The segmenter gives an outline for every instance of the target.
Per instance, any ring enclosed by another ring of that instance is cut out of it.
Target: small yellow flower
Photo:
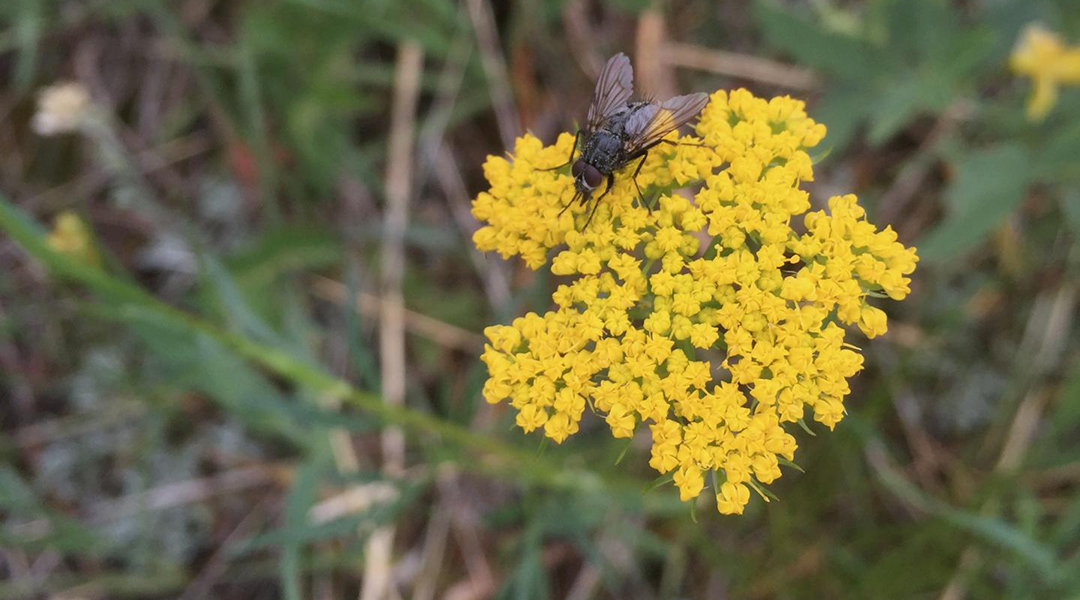
[[[615,438],[631,438],[641,424],[651,432],[650,467],[671,475],[684,502],[698,497],[710,476],[720,485],[716,498],[720,513],[741,515],[751,493],[781,477],[780,463],[794,459],[797,442],[788,430],[808,413],[831,430],[843,417],[849,379],[863,368],[862,355],[845,340],[845,326],[855,326],[870,338],[886,333],[887,315],[871,303],[874,297],[905,298],[918,259],[913,248],[905,248],[891,229],[877,230],[852,195],[830,198],[827,210],[813,211],[801,184],[814,178],[807,150],[822,141],[825,129],[807,116],[802,102],[784,96],[767,101],[740,90],[713,93],[688,144],[657,145],[644,163],[637,181],[654,200],[652,211],[642,207],[629,173],[621,173],[589,221],[592,205],[563,206],[573,194],[573,180],[566,172],[546,170],[565,161],[575,138],[565,133],[549,148],[530,135],[517,140],[513,158],[489,157],[484,169],[491,188],[475,197],[472,213],[484,224],[473,237],[478,248],[520,258],[537,270],[551,257],[551,273],[567,278],[553,294],[554,308],[542,315],[533,313],[484,331],[489,341],[482,357],[490,373],[482,393],[489,403],[509,400],[524,431],[541,430],[558,444],[576,432],[587,407],[602,416]],[[672,192],[674,187],[695,187],[692,199]]]
[[[1015,73],[1032,77],[1033,89],[1028,102],[1027,113],[1030,120],[1042,120],[1056,102],[1059,85],[1080,85],[1080,46],[1067,46],[1059,35],[1035,23],[1025,28],[1010,58],[1010,66]]]
[[[89,228],[79,216],[69,211],[60,212],[55,218],[53,228],[47,237],[47,243],[55,251],[92,266],[100,265],[100,259]]]
[[[733,483],[729,481],[721,485],[720,493],[716,495],[718,512],[722,514],[742,514],[745,506],[749,500],[749,490],[746,485],[739,483]]]

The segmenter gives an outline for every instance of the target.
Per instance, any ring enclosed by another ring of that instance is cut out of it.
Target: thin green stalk
[[[386,422],[394,423],[415,434],[435,435],[446,441],[481,451],[518,464],[514,472],[516,477],[548,485],[580,487],[584,483],[595,484],[602,481],[596,474],[579,469],[570,469],[536,457],[531,452],[490,436],[406,407],[387,405],[376,395],[359,390],[345,381],[292,357],[283,351],[254,342],[245,337],[221,330],[210,322],[169,305],[131,283],[110,275],[98,268],[81,263],[55,251],[46,243],[42,228],[0,193],[0,228],[56,276],[82,284],[111,301],[148,311],[181,327],[207,335],[243,357],[282,377],[324,395],[332,394],[342,399],[343,403],[367,412]]]

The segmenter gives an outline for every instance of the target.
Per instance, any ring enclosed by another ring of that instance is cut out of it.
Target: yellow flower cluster
[[[1060,36],[1038,25],[1029,25],[1024,31],[1010,58],[1010,66],[1014,72],[1031,77],[1033,85],[1027,108],[1028,117],[1033,120],[1041,120],[1050,110],[1057,100],[1059,85],[1080,85],[1080,46],[1067,46]]]
[[[566,133],[551,148],[529,135],[518,140],[511,160],[491,156],[483,168],[491,188],[474,199],[473,214],[485,224],[473,237],[478,249],[522,258],[531,269],[541,268],[553,248],[566,246],[551,259],[551,272],[566,279],[553,294],[555,309],[543,315],[533,313],[484,331],[489,340],[482,358],[490,369],[483,396],[492,404],[508,399],[517,412],[516,423],[527,432],[537,429],[559,443],[577,431],[586,407],[604,419],[615,437],[630,438],[645,423],[652,436],[651,467],[671,475],[684,501],[698,497],[710,475],[720,513],[742,513],[753,489],[767,498],[762,487],[781,476],[779,465],[793,460],[797,441],[784,427],[801,420],[808,406],[816,420],[831,428],[843,417],[849,379],[863,367],[858,348],[844,343],[844,324],[855,324],[870,338],[886,332],[885,312],[867,303],[870,297],[904,298],[918,257],[888,228],[878,232],[851,195],[830,199],[828,211],[814,211],[799,182],[812,180],[812,162],[805,150],[821,142],[826,129],[806,116],[803,103],[784,96],[767,101],[739,90],[714,93],[700,116],[696,136],[654,147],[637,178],[642,190],[658,196],[653,208],[641,206],[629,170],[617,174],[616,183],[585,228],[590,206],[575,206],[559,214],[573,194],[573,179],[565,172],[543,170],[566,161],[574,139]],[[692,184],[699,188],[691,200],[671,190]]]

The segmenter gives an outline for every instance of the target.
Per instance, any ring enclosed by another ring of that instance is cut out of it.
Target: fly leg
[[[632,176],[632,180],[639,195],[639,201],[647,207],[650,213],[652,209],[651,204],[646,203],[642,192],[636,180],[636,178],[649,154],[647,149],[642,154],[641,159]]]
[[[608,176],[607,185],[604,192],[595,201],[584,226],[583,231],[587,228],[596,212],[601,201],[610,191],[614,183],[614,174],[609,174]]]
[[[562,214],[566,212],[567,209],[575,203],[578,199],[582,195],[581,192],[575,192],[575,193],[570,202],[565,205],[560,211],[556,217],[561,217]]]
[[[573,197],[571,197],[570,202],[566,203],[562,210],[559,210],[557,217],[562,217],[564,212],[566,214],[566,209],[572,206],[581,196],[581,192],[573,192]]]
[[[579,129],[578,132],[575,134],[574,143],[571,149],[569,158],[566,162],[556,166],[548,168],[538,170],[542,171],[550,171],[560,169],[568,165],[572,162],[574,158],[574,154],[577,148],[578,142],[581,135],[581,131]]]
[[[663,143],[668,145],[677,147],[683,145],[687,146],[707,148],[708,146],[703,143],[689,142],[680,140],[678,141],[674,141],[666,139],[662,139],[652,145]]]
[[[674,146],[684,145],[689,146],[700,147],[704,147],[706,144],[692,142],[682,141],[674,141],[666,139],[663,139],[658,142]]]

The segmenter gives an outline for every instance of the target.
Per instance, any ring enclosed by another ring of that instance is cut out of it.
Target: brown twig
[[[471,52],[472,38],[460,37],[454,44],[440,76],[434,102],[421,132],[419,143],[424,159],[420,165],[417,179],[418,185],[424,185],[431,170],[435,171],[436,178],[442,189],[452,215],[459,229],[466,238],[470,238],[479,225],[469,212],[470,198],[453,155],[445,139],[445,133],[462,84],[466,63]],[[508,278],[501,262],[488,260],[469,243],[470,258],[483,281],[485,291],[492,306],[500,308],[510,301]],[[483,339],[479,338],[478,348],[482,348]]]
[[[626,515],[611,515],[611,523],[598,534],[597,548],[601,557],[606,561],[608,566],[622,578],[633,581],[638,585],[632,586],[637,593],[626,596],[628,598],[637,598],[648,597],[645,592],[648,588],[637,569],[633,552],[624,539],[616,531],[626,526],[624,520]],[[603,571],[599,565],[589,560],[581,569],[566,594],[567,600],[585,600],[595,597],[603,579]]]
[[[606,59],[595,50],[595,31],[588,21],[588,4],[582,0],[569,0],[564,3],[562,11],[562,23],[567,42],[571,49],[573,58],[589,79],[594,80],[598,77]]]
[[[255,505],[238,523],[213,553],[198,574],[179,597],[179,600],[191,600],[208,597],[215,583],[226,572],[232,549],[232,543],[250,534],[266,517],[266,505],[270,500],[264,499]]]
[[[1044,388],[1032,389],[1026,396],[1017,411],[998,459],[993,469],[993,474],[999,474],[1013,470],[1018,467],[1034,440],[1036,429],[1047,403],[1049,392]],[[977,545],[969,545],[963,550],[953,575],[940,595],[939,600],[962,600],[967,594],[967,584],[971,572],[979,566],[982,561],[982,555]],[[999,501],[994,497],[983,503],[979,514],[986,516],[992,516],[1001,510]]]
[[[1072,280],[1065,280],[1052,298],[1038,299],[1035,306],[1038,310],[1038,315],[1034,314],[1026,327],[1017,352],[1018,359],[1028,361],[1029,372],[1041,375],[1053,369],[1062,359],[1076,315],[1075,309],[1080,298],[1080,284]]]
[[[195,133],[166,142],[158,146],[135,153],[133,158],[144,175],[149,175],[157,171],[196,157],[213,149],[213,139],[201,133]],[[106,172],[94,170],[72,181],[44,191],[21,202],[26,209],[53,208],[58,205],[69,205],[75,200],[89,197],[104,189],[112,177]]]
[[[381,288],[379,349],[381,360],[381,392],[386,403],[400,405],[404,404],[406,390],[405,319],[402,279],[405,268],[404,236],[408,220],[408,202],[411,194],[415,122],[423,63],[422,49],[416,41],[410,40],[399,45],[395,75],[394,98],[392,107],[386,185],[387,206],[381,268]],[[360,596],[361,600],[380,600],[389,594],[391,578],[390,561],[395,527],[388,525],[373,532],[367,544],[363,584]],[[405,442],[403,433],[398,427],[387,427],[382,434],[383,469],[388,473],[401,474],[404,469]]]
[[[444,503],[440,502],[431,512],[431,516],[426,526],[422,549],[420,555],[418,570],[413,590],[412,600],[431,600],[436,598],[440,568],[445,561],[450,530],[451,520]]]
[[[1076,461],[1050,467],[1034,470],[1028,474],[1034,488],[1056,488],[1075,485],[1080,485],[1080,461]]]
[[[28,419],[33,412],[35,403],[33,389],[21,366],[22,362],[19,351],[14,341],[5,331],[0,337],[0,366],[9,378],[10,400],[21,420]],[[8,322],[8,316],[0,303],[0,322]]]
[[[428,339],[444,347],[456,349],[471,353],[477,353],[482,350],[485,340],[483,336],[411,310],[404,309],[405,328],[411,333]],[[350,293],[344,284],[325,277],[318,276],[313,280],[313,293],[322,299],[340,304],[347,300]],[[357,291],[356,295],[356,311],[367,318],[380,319],[386,300],[373,294]]]
[[[227,470],[211,476],[162,485],[145,491],[129,495],[116,500],[104,501],[91,506],[88,512],[90,516],[88,520],[93,523],[111,522],[137,514],[144,511],[156,511],[178,506],[200,502],[210,498],[227,493],[234,494],[243,490],[283,481],[289,478],[290,471],[288,467],[271,464],[258,465]]]
[[[432,105],[421,129],[418,144],[423,160],[418,167],[416,180],[418,186],[423,186],[435,164],[438,152],[444,145],[446,132],[464,80],[465,69],[472,51],[473,38],[463,33],[455,38],[440,74]]]
[[[474,506],[463,497],[460,478],[452,468],[445,468],[437,479],[440,495],[446,502],[454,535],[465,564],[467,579],[454,584],[447,588],[443,596],[447,600],[467,600],[491,597],[496,589],[496,580],[495,575],[484,551],[485,547],[479,535],[480,519]]]
[[[498,34],[491,9],[486,0],[467,0],[469,16],[476,34],[481,55],[482,63],[491,91],[493,106],[504,147],[511,148],[515,139],[520,133],[520,122],[510,87],[507,67],[501,52]]]
[[[799,90],[812,90],[820,87],[820,76],[812,70],[752,56],[705,48],[688,44],[670,43],[664,47],[663,60],[671,65],[708,71],[716,73]]]
[[[943,451],[924,427],[923,411],[915,394],[907,384],[887,374],[897,371],[898,360],[890,343],[875,341],[871,347],[878,362],[886,375],[885,379],[905,438],[912,455],[914,469],[920,483],[924,488],[931,489],[939,488],[935,475],[942,468],[940,456]]]
[[[511,299],[509,280],[504,263],[483,254],[472,245],[471,236],[479,228],[479,224],[468,209],[470,201],[456,161],[449,148],[443,145],[439,150],[436,160],[436,175],[445,194],[453,217],[460,231],[470,240],[469,247],[471,260],[482,278],[485,292],[492,306],[498,309],[505,307]],[[482,337],[479,341],[481,349],[484,342]]]
[[[648,97],[665,98],[675,95],[675,83],[672,70],[663,65],[663,50],[667,39],[664,16],[659,2],[654,1],[651,7],[642,12],[638,20],[635,47],[635,74],[640,83],[640,88]]]
[[[1040,382],[1062,358],[1068,332],[1072,329],[1079,289],[1074,281],[1066,279],[1053,297],[1035,303],[1015,361],[1025,366],[1023,370],[1034,374],[1010,424],[993,469],[994,474],[1013,472],[1021,466],[1025,455],[1033,443],[1051,394],[1049,385]],[[964,550],[952,577],[940,596],[940,600],[960,600],[966,596],[968,576],[981,562],[982,558],[977,546],[971,545]],[[983,504],[980,514],[993,515],[1001,510],[999,501],[993,496]]]
[[[344,491],[319,502],[309,510],[309,518],[316,524],[322,524],[351,515],[366,512],[376,505],[386,503],[395,500],[399,495],[397,487],[384,481],[373,481],[355,485]]]
[[[913,158],[908,160],[895,179],[891,187],[882,195],[877,204],[879,220],[885,223],[892,222],[905,212],[934,165],[931,154],[942,142],[953,134],[964,116],[970,111],[964,102],[956,102],[948,107],[937,120],[929,133],[920,145]]]

